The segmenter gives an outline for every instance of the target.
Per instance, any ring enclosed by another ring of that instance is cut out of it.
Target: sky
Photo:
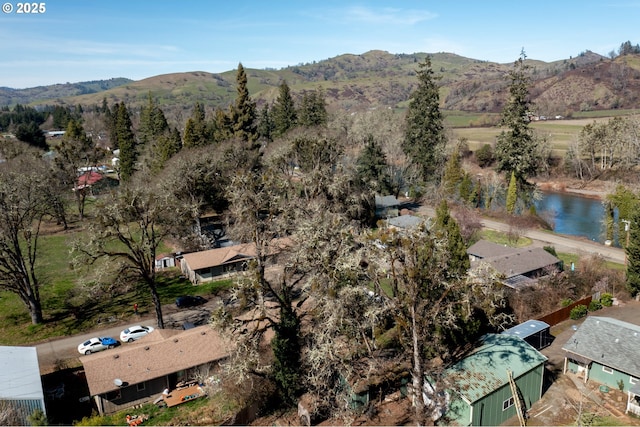
[[[327,59],[343,54],[361,54],[371,50],[383,50],[392,53],[427,53],[448,52],[475,59],[504,63],[515,62],[523,49],[528,58],[549,62],[574,57],[587,50],[607,56],[624,42],[640,43],[640,0],[521,1],[507,0],[405,0],[385,1],[225,0],[49,0],[38,3],[44,6],[42,13],[18,14],[19,2],[2,0],[0,19],[0,86],[16,88],[123,77],[138,80],[162,74],[193,71],[220,72],[235,70],[240,62],[246,68],[281,68]]]

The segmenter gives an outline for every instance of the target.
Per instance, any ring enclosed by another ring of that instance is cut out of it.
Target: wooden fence
[[[575,307],[579,305],[584,305],[588,307],[594,297],[592,296],[588,296],[569,305],[561,308],[555,311],[537,319],[546,323],[553,326],[561,322],[569,319],[571,310]]]

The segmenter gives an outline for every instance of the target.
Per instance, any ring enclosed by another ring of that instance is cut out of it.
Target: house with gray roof
[[[381,218],[383,219],[398,216],[400,207],[400,203],[395,196],[391,195],[381,196],[375,195],[375,214],[377,218]]]
[[[80,361],[83,365],[90,393],[100,414],[107,414],[136,405],[153,401],[162,395],[165,389],[174,389],[177,384],[196,378],[201,372],[215,372],[218,363],[227,357],[228,343],[214,330],[207,325],[184,330],[157,329],[133,343],[127,343],[110,350],[80,357]]]
[[[425,219],[418,216],[412,215],[402,215],[394,217],[387,219],[387,225],[390,227],[401,230],[409,230],[413,229],[417,227],[421,224],[425,222]]]
[[[588,316],[562,348],[566,352],[563,371],[577,374],[584,382],[592,381],[628,392],[628,405],[627,410],[640,415],[640,356],[640,326],[608,317]]]
[[[534,284],[538,278],[546,275],[553,271],[561,271],[563,267],[562,261],[542,248],[536,247],[514,248],[481,240],[467,249],[467,253],[470,257],[472,268],[482,263],[487,263],[492,267],[503,277],[502,281],[506,286],[517,289]]]
[[[0,390],[0,402],[15,410],[17,416],[20,420],[19,425],[29,425],[28,417],[38,410],[46,415],[46,409],[36,347],[0,346]]]
[[[481,339],[480,346],[467,356],[446,370],[444,376],[444,382],[450,395],[449,404],[444,415],[444,421],[449,425],[499,425],[516,415],[516,398],[525,412],[541,398],[544,378],[544,366],[547,358],[526,342],[517,336],[501,334],[487,334]],[[510,376],[517,388],[516,397],[511,389]]]

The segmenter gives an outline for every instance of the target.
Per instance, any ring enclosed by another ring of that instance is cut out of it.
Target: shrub
[[[602,305],[600,301],[596,300],[592,300],[589,304],[588,309],[589,312],[596,311],[602,309]]]
[[[603,307],[608,307],[612,306],[613,302],[613,297],[611,294],[607,293],[603,293],[601,296],[600,301]]]
[[[495,157],[493,149],[490,144],[485,144],[479,149],[475,152],[475,156],[478,164],[482,168],[490,166],[495,161]]]
[[[588,308],[584,305],[581,304],[576,306],[571,310],[570,314],[570,318],[574,320],[580,319],[581,318],[587,315]]]
[[[574,302],[572,299],[568,298],[564,299],[561,302],[562,307],[566,307],[570,305]]]
[[[557,253],[554,246],[544,246],[543,249],[550,254],[556,257],[557,257]]]

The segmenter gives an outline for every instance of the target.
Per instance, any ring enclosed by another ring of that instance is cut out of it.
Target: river
[[[579,236],[585,237],[596,242],[603,243],[605,239],[604,232],[604,207],[601,200],[568,193],[542,192],[543,198],[535,203],[538,214],[546,219],[550,219],[555,233]]]

